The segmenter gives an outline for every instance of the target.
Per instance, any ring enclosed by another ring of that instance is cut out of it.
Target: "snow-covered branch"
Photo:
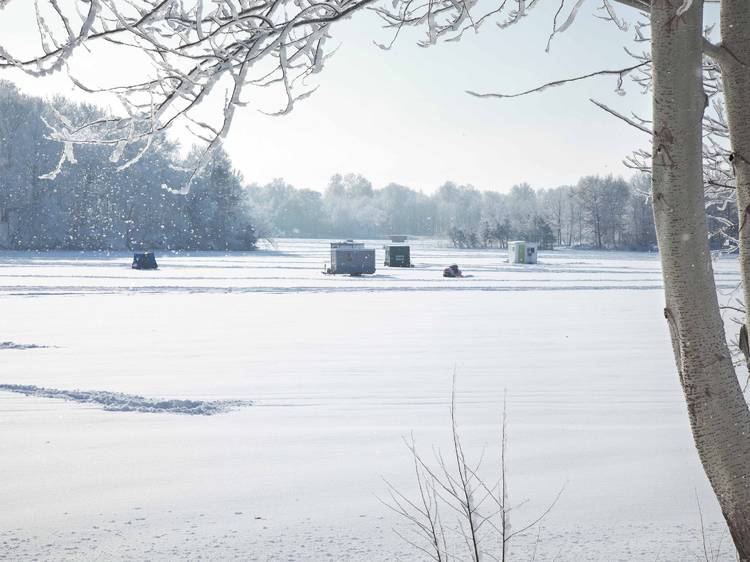
[[[466,92],[473,96],[483,98],[510,98],[521,97],[529,94],[541,92],[547,89],[601,76],[617,76],[617,86],[616,91],[622,91],[623,81],[625,77],[636,70],[644,68],[650,65],[650,61],[644,61],[634,65],[620,69],[612,70],[601,70],[569,78],[547,82],[539,86],[526,90],[520,92],[507,94],[499,93],[482,93],[471,91]]]
[[[121,102],[122,110],[119,115],[84,123],[71,123],[62,116],[49,124],[51,137],[63,143],[61,163],[74,160],[74,146],[94,143],[112,146],[112,159],[117,161],[129,146],[145,147],[151,136],[178,124],[198,130],[206,148],[202,164],[228,133],[236,109],[248,103],[250,90],[254,88],[279,88],[284,101],[282,109],[267,112],[276,115],[288,113],[297,101],[309,95],[315,88],[305,85],[305,78],[320,71],[327,57],[325,46],[331,24],[370,4],[372,0],[73,0],[61,4],[58,0],[36,0],[34,17],[29,16],[29,29],[39,36],[38,52],[31,56],[16,56],[0,43],[0,68],[15,68],[36,77],[66,70],[76,86],[87,92],[113,94]],[[137,52],[143,55],[142,72],[117,84],[105,86],[94,84],[91,76],[77,76],[69,64],[83,46],[93,52],[119,50],[130,57]],[[136,150],[136,159],[146,151]],[[179,191],[189,191],[189,183]],[[0,1],[0,9],[9,4]]]

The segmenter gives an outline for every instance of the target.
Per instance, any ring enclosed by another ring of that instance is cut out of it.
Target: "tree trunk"
[[[677,367],[686,400],[691,427],[699,455],[728,525],[741,560],[750,562],[750,414],[735,373],[725,337],[723,324],[720,314],[708,243],[703,191],[701,122],[705,103],[701,77],[703,0],[694,0],[687,12],[679,17],[680,2],[652,2],[651,16],[654,89],[653,112],[653,187],[654,213],[661,255],[666,301],[665,315],[669,324]]]
[[[750,109],[750,4],[747,0],[723,0],[721,7],[721,16],[720,20],[722,41],[719,60],[725,94],[725,98],[732,150],[732,160],[737,186],[737,204],[739,216],[739,238],[741,270],[745,304],[750,304],[750,227],[747,223],[750,216],[750,123],[748,117]]]

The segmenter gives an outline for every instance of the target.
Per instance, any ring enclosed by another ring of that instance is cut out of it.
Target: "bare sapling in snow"
[[[724,539],[726,538],[725,533],[721,534],[715,544],[712,541],[704,521],[703,509],[701,505],[700,500],[696,491],[696,502],[699,518],[701,544],[700,557],[707,562],[719,562],[724,559],[723,557]]]
[[[552,510],[561,496],[563,488],[540,515],[515,527],[511,523],[511,513],[526,502],[511,503],[508,483],[507,444],[507,406],[504,399],[499,439],[499,457],[496,475],[490,479],[486,478],[487,471],[484,467],[484,452],[475,460],[467,459],[457,421],[456,393],[454,384],[450,408],[452,448],[447,455],[435,450],[434,462],[425,459],[418,449],[413,435],[405,442],[412,456],[417,492],[415,499],[412,494],[399,490],[388,481],[389,499],[382,502],[404,520],[404,527],[395,530],[398,536],[414,548],[437,562],[469,560],[473,562],[492,561],[506,562],[513,559],[510,547],[514,540],[534,534],[530,560],[535,559],[541,535],[542,522]]]

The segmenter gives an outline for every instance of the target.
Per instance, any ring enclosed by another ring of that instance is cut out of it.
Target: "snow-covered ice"
[[[131,271],[131,256],[90,253],[0,253],[0,342],[16,342],[0,349],[0,384],[66,390],[85,389],[157,399],[251,402],[255,405],[211,416],[105,411],[98,405],[0,391],[0,560],[235,560],[420,560],[419,555],[390,530],[400,522],[378,501],[387,495],[386,479],[405,492],[413,490],[412,467],[401,437],[413,433],[420,449],[449,448],[451,380],[456,371],[459,422],[467,452],[478,456],[485,447],[490,469],[495,456],[504,391],[508,396],[510,497],[528,501],[514,517],[531,518],[565,486],[563,496],[544,524],[537,560],[692,560],[702,552],[697,493],[712,544],[723,541],[726,560],[731,559],[721,518],[694,450],[662,312],[661,274],[657,255],[564,251],[541,253],[538,266],[508,266],[501,250],[459,251],[424,242],[412,243],[413,269],[378,268],[376,275],[356,278],[320,274],[328,258],[326,241],[279,241],[278,248],[249,253],[160,254],[158,271]],[[716,263],[718,285],[725,299],[740,280],[736,261],[725,257]],[[455,262],[472,278],[443,279],[442,269]]]

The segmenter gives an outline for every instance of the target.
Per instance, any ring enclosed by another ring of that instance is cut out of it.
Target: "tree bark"
[[[666,301],[665,315],[669,324],[677,367],[686,400],[692,432],[701,461],[721,507],[741,560],[750,562],[750,414],[734,370],[720,314],[709,249],[702,181],[702,117],[705,105],[701,74],[703,0],[695,0],[685,14],[678,15],[682,2],[653,1],[651,12],[653,71],[654,80],[653,185],[654,213],[661,255]]]
[[[720,21],[722,41],[719,60],[725,94],[725,99],[732,151],[731,155],[737,187],[737,203],[739,218],[739,238],[741,270],[745,305],[750,304],[750,225],[747,224],[750,217],[750,123],[747,118],[750,114],[750,3],[746,0],[724,0],[721,5]]]

